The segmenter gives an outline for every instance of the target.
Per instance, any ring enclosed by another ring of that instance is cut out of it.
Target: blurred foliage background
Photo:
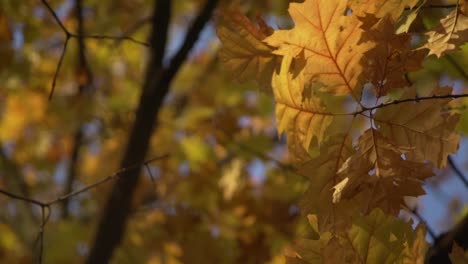
[[[255,83],[238,84],[216,56],[219,46],[212,19],[203,32],[200,39],[174,81],[159,116],[160,125],[152,137],[148,158],[169,154],[168,158],[148,164],[133,200],[135,207],[123,243],[113,258],[114,263],[284,263],[283,254],[294,238],[306,236],[306,218],[300,217],[296,204],[305,187],[306,180],[295,172],[289,161],[284,139],[276,134],[272,97],[258,91]],[[56,80],[56,86],[52,101],[48,99],[66,36],[42,1],[18,1],[0,0],[0,188],[16,194],[41,200],[50,200],[105,178],[116,171],[134,118],[148,55],[148,47],[130,40],[84,38],[86,62],[81,60],[79,37],[69,39]],[[85,260],[106,195],[112,184],[108,182],[72,198],[66,203],[53,205],[45,228],[43,248],[44,263],[81,263]],[[154,0],[83,0],[81,12],[85,36],[128,36],[145,43],[151,26],[149,21]],[[40,249],[37,237],[41,221],[41,211],[38,206],[1,196],[0,204],[0,263],[30,263],[37,259]],[[441,60],[428,60],[425,67],[414,79],[456,83],[461,90],[467,83],[468,48],[466,44],[462,50]],[[236,6],[252,18],[258,13],[274,27],[290,27],[291,23],[287,15],[288,0],[236,1],[220,1],[217,12]],[[180,45],[187,28],[204,2],[200,0],[174,0],[165,63]],[[69,32],[77,33],[79,21],[76,10],[79,0],[49,0],[50,5]],[[412,27],[433,27],[439,18],[440,12],[425,10]],[[450,227],[452,218],[460,214],[465,197],[449,197],[443,204],[454,204],[450,219],[441,226]],[[468,132],[468,112],[462,99],[456,107],[464,116],[458,127],[463,134]],[[431,184],[435,188],[453,174],[440,171],[441,176]]]

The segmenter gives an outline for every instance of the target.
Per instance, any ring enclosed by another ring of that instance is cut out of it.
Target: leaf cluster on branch
[[[289,256],[290,263],[422,263],[428,246],[425,240],[425,227],[421,223],[414,231],[409,223],[397,219],[401,209],[406,208],[405,197],[417,197],[426,193],[422,187],[425,180],[434,176],[433,169],[446,167],[448,155],[457,152],[460,138],[455,129],[460,118],[458,113],[445,111],[456,98],[466,97],[466,94],[453,94],[453,88],[439,86],[421,91],[411,79],[411,74],[421,69],[425,59],[433,54],[439,57],[457,50],[459,46],[467,42],[468,18],[464,12],[467,3],[458,4],[441,20],[439,26],[425,33],[429,37],[415,48],[413,35],[398,30],[405,11],[417,12],[426,2],[419,4],[417,0],[394,1],[324,0],[307,0],[302,3],[290,3],[289,13],[294,23],[294,28],[274,30],[258,18],[258,26],[238,11],[229,11],[218,20],[217,33],[222,42],[221,58],[240,81],[255,80],[274,97],[278,132],[286,134],[291,155],[296,159],[299,171],[310,179],[310,185],[302,198],[301,207],[303,215],[308,215],[315,235],[313,239],[301,241]],[[455,257],[460,259],[460,250],[456,248]]]

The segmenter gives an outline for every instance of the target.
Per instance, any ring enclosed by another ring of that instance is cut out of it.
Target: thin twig
[[[92,184],[86,186],[80,189],[74,191],[66,195],[63,195],[44,204],[48,205],[52,205],[70,198],[78,195],[96,187],[104,183],[114,179],[118,177],[125,172],[136,169],[143,165],[150,163],[154,161],[164,159],[169,157],[169,153],[161,156],[153,158],[142,163],[132,165],[122,169]]]
[[[55,90],[57,78],[61,68],[66,51],[67,47],[70,37],[68,34],[64,42],[62,52],[59,59],[56,70],[53,77],[52,86],[51,90],[49,94],[48,100],[50,101],[51,100]]]
[[[446,60],[450,63],[465,80],[466,81],[468,81],[468,74],[462,66],[460,66],[458,62],[454,59],[452,55],[448,55],[444,57],[446,58]]]
[[[218,0],[208,0],[205,5],[188,30],[182,45],[174,56],[170,61],[170,63],[166,71],[165,78],[168,80],[172,80],[172,79],[178,71],[181,66],[186,59],[189,53],[194,45],[197,41],[204,26],[209,20],[213,11],[218,3]]]
[[[76,38],[90,39],[107,40],[111,40],[118,41],[127,40],[134,43],[145,46],[145,47],[149,47],[150,45],[149,43],[135,39],[135,38],[128,36],[119,36],[99,35],[86,35],[70,34],[71,37]]]
[[[462,181],[466,188],[468,188],[468,181],[466,177],[462,171],[458,168],[454,162],[453,158],[450,156],[448,156],[448,162],[452,169],[455,173],[456,176]]]
[[[4,194],[3,195],[13,199],[29,203],[40,206],[44,206],[47,204],[38,200],[33,199],[12,193],[4,190],[0,189],[0,194]]]
[[[455,8],[458,6],[455,4],[442,5],[440,4],[426,4],[416,8],[427,9],[448,9]],[[410,8],[408,7],[404,9],[407,10],[411,10],[415,8]]]
[[[1,194],[12,199],[21,201],[35,205],[40,207],[41,213],[41,222],[37,238],[35,243],[39,248],[38,259],[38,263],[42,264],[44,244],[44,230],[46,225],[50,218],[51,214],[51,206],[58,203],[71,198],[85,192],[97,187],[104,183],[109,181],[118,177],[125,172],[131,170],[158,160],[164,159],[169,157],[169,154],[165,154],[160,156],[149,159],[139,164],[135,164],[122,169],[94,183],[72,192],[61,196],[47,202],[44,202],[39,200],[21,196],[4,190],[0,189],[0,194]]]
[[[425,96],[421,97],[404,99],[400,100],[395,100],[387,103],[383,103],[372,107],[366,107],[358,111],[350,113],[344,114],[347,115],[356,115],[361,114],[367,111],[371,111],[377,109],[387,107],[387,106],[400,104],[402,103],[417,102],[429,100],[451,99],[454,99],[468,97],[468,94],[451,94],[447,95],[441,95]]]
[[[50,5],[46,0],[41,0],[43,4],[44,4],[51,14],[55,20],[62,30],[67,36],[71,34],[70,33],[61,21],[56,13]]]

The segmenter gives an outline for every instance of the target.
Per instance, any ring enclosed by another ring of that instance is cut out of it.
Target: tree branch
[[[40,207],[41,213],[41,221],[38,234],[36,240],[35,245],[39,248],[37,253],[38,263],[41,264],[43,257],[44,231],[51,214],[52,205],[60,203],[78,195],[82,193],[86,192],[103,184],[112,180],[120,178],[126,172],[133,170],[138,169],[142,166],[147,166],[149,163],[169,157],[167,153],[166,155],[159,156],[145,161],[140,164],[133,164],[114,173],[94,183],[84,186],[84,187],[61,196],[47,202],[36,199],[31,198],[13,193],[2,189],[0,189],[0,194],[14,200],[22,201],[22,202]]]
[[[79,37],[77,38],[78,44],[78,62],[76,68],[76,82],[78,85],[78,92],[77,96],[81,96],[85,91],[89,90],[92,82],[92,75],[86,57],[86,46],[83,38]],[[74,134],[74,139],[67,176],[65,180],[64,194],[70,193],[72,190],[74,181],[76,180],[79,158],[79,152],[82,145],[84,137],[83,132],[83,123],[79,123]],[[75,11],[77,23],[77,31],[80,36],[84,34],[85,30],[84,28],[83,13],[82,0],[75,0]],[[61,213],[63,218],[69,218],[69,200],[64,200],[62,204]]]
[[[411,102],[417,102],[429,100],[451,99],[454,99],[468,97],[468,94],[450,94],[448,95],[438,95],[419,97],[415,98],[411,98],[399,100],[395,100],[387,103],[383,103],[372,107],[365,107],[358,111],[350,113],[344,114],[347,115],[356,115],[361,114],[367,111],[371,111],[376,109],[383,108],[388,106]]]
[[[217,2],[216,0],[209,0],[189,30],[182,46],[172,60],[168,69],[162,69],[162,61],[164,56],[167,36],[163,35],[168,31],[171,2],[170,0],[160,0],[156,2],[152,23],[152,30],[150,38],[151,50],[151,57],[147,67],[143,88],[136,114],[136,118],[133,125],[121,163],[121,167],[125,167],[130,163],[137,163],[143,160],[148,150],[151,136],[158,126],[157,117],[170,86],[171,81],[186,58],[197,39],[199,34],[211,15]],[[96,235],[86,263],[93,264],[108,263],[113,252],[120,242],[123,236],[131,209],[131,201],[140,176],[141,166],[137,170],[124,173],[125,177],[120,177],[114,186],[104,208],[102,216],[98,225]]]
[[[460,179],[467,189],[468,189],[468,181],[463,172],[458,168],[454,162],[452,157],[450,156],[448,156],[448,162],[451,167],[455,173],[456,176]]]

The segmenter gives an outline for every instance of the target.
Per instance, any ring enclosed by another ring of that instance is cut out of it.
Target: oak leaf
[[[402,264],[424,264],[426,253],[429,247],[429,245],[425,238],[426,236],[426,229],[423,224],[419,224],[415,230],[415,236],[413,241],[407,241],[405,244],[404,255]]]
[[[430,161],[439,168],[446,167],[446,160],[448,155],[457,151],[459,143],[459,135],[454,131],[459,118],[459,114],[442,112],[443,109],[451,99],[447,98],[448,99],[428,100],[417,102],[413,101],[402,104],[395,104],[379,109],[374,116],[375,123],[381,133],[394,143],[400,146],[405,146],[413,148],[404,155],[408,160],[420,162],[426,160]],[[432,94],[441,95],[448,95],[452,92],[450,88],[439,88]],[[413,89],[409,89],[401,99],[416,98],[415,93]]]
[[[335,186],[335,190],[333,195],[335,203],[345,200],[349,200],[360,201],[361,206],[360,210],[364,213],[368,213],[374,208],[378,207],[390,214],[397,215],[400,210],[406,196],[418,196],[425,193],[422,187],[423,181],[433,175],[431,168],[429,164],[405,160],[401,157],[411,149],[394,145],[385,138],[375,129],[369,129],[359,138],[358,148],[357,152],[347,159],[338,173],[339,177],[343,180]]]
[[[306,214],[313,214],[317,215],[319,224],[318,229],[321,232],[333,229],[341,229],[349,225],[348,219],[351,214],[352,207],[347,203],[343,203],[337,204],[332,202],[333,187],[342,180],[337,174],[343,163],[355,152],[352,146],[350,136],[343,134],[336,134],[325,142],[320,148],[320,154],[315,158],[302,165],[298,170],[300,174],[308,176],[310,180],[308,188],[304,194],[299,204],[301,211]]]
[[[468,251],[466,251],[461,247],[457,244],[455,243],[452,248],[452,252],[449,255],[450,259],[453,264],[463,264],[468,262]]]
[[[414,240],[414,234],[411,227],[411,223],[405,222],[395,217],[385,215],[380,209],[375,209],[368,216],[357,215],[348,219],[352,224],[351,228],[345,232],[340,233],[333,236],[328,232],[321,233],[319,238],[303,240],[299,241],[295,246],[295,255],[287,259],[289,264],[306,263],[368,263],[401,263],[405,258],[405,245]]]
[[[290,30],[278,30],[264,40],[268,44],[278,48],[275,53],[281,55],[291,55],[304,60],[304,74],[306,82],[318,82],[323,86],[319,89],[337,95],[344,95],[351,94],[358,103],[360,99],[360,91],[359,78],[364,68],[360,64],[364,52],[372,46],[371,42],[358,45],[362,32],[359,26],[361,22],[353,15],[346,16],[346,1],[336,0],[307,0],[302,3],[290,3],[289,12],[295,24],[294,28]]]
[[[364,22],[361,28],[365,30],[360,41],[366,42],[367,41],[377,44],[365,53],[365,74],[366,80],[372,83],[376,96],[379,97],[383,96],[393,89],[405,87],[409,84],[405,77],[406,73],[420,69],[423,60],[426,54],[425,50],[412,50],[410,44],[410,35],[405,33],[403,34],[395,34],[395,25],[389,15],[379,19],[372,15],[367,15],[360,20]]]
[[[217,34],[223,45],[219,53],[220,59],[224,62],[234,75],[240,82],[254,80],[267,92],[271,90],[271,77],[274,71],[278,69],[281,59],[281,57],[272,53],[274,48],[261,41],[273,33],[273,29],[265,24],[265,22],[259,18],[259,27],[253,23],[245,16],[238,11],[229,11],[219,18],[217,29]]]
[[[400,262],[403,257],[404,244],[407,240],[412,238],[413,234],[411,224],[398,219],[396,217],[385,215],[380,209],[374,209],[368,216],[354,217],[352,228],[340,238],[341,249],[349,253],[348,258],[355,260],[347,263],[386,263],[391,264]]]
[[[373,14],[377,17],[381,18],[386,16],[390,16],[396,22],[406,7],[413,8],[420,0],[349,0],[348,4],[353,13],[359,16],[362,16],[366,14]]]
[[[429,49],[429,55],[433,54],[439,57],[443,56],[449,52],[453,52],[458,46],[462,45],[468,41],[468,16],[457,9],[451,12],[445,18],[440,21],[440,25],[433,30],[426,33],[429,38],[427,43],[421,48],[425,48]]]
[[[273,91],[276,103],[276,114],[278,133],[281,134],[285,132],[288,138],[288,145],[290,145],[290,150],[294,150],[294,154],[298,154],[305,155],[307,152],[313,138],[315,138],[319,143],[325,139],[325,133],[326,129],[331,123],[333,119],[333,114],[327,112],[325,107],[319,97],[311,97],[303,95],[305,87],[303,73],[301,70],[295,77],[289,70],[293,61],[291,56],[285,56],[282,61],[281,68],[279,73],[274,73],[272,80]]]

